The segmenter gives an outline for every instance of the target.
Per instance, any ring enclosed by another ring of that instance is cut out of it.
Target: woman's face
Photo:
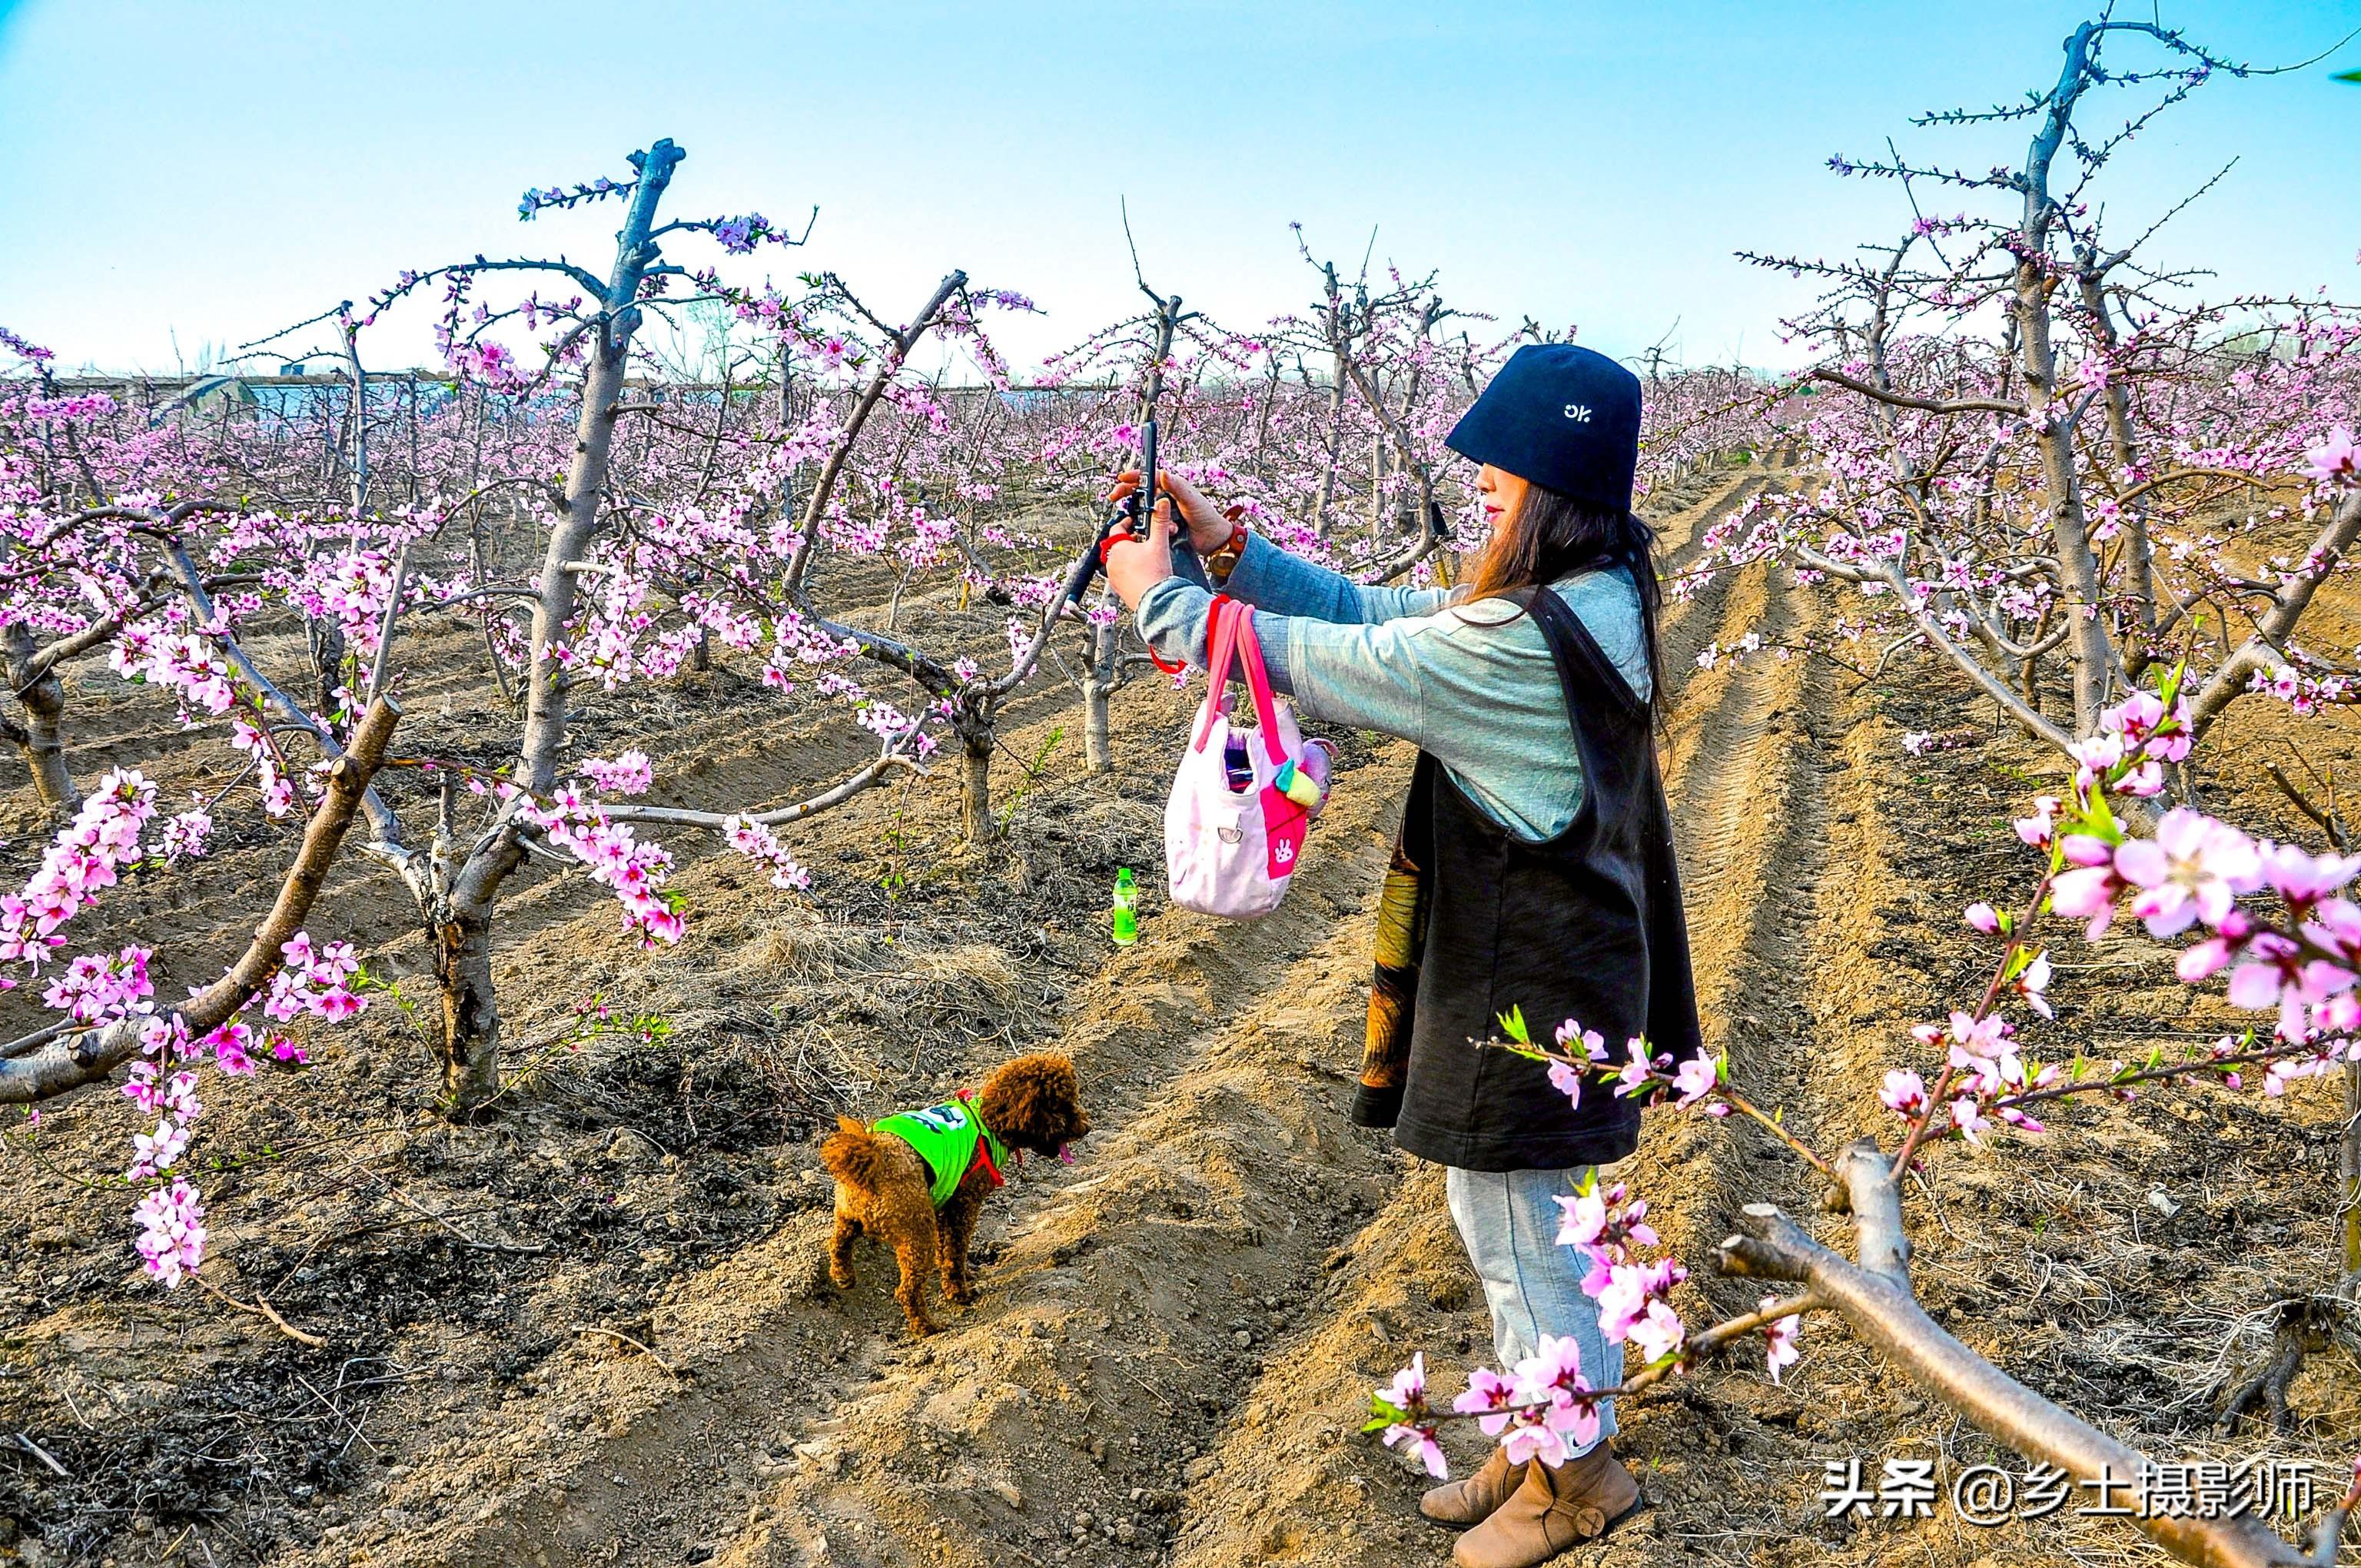
[[[1528,480],[1488,464],[1479,467],[1476,486],[1488,527],[1496,534],[1504,520],[1515,515],[1529,488]]]

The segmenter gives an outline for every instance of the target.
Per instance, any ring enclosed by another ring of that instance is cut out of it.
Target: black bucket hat
[[[1630,369],[1594,351],[1569,344],[1527,345],[1515,352],[1445,439],[1449,448],[1479,464],[1488,464],[1582,502],[1613,512],[1629,511],[1632,497],[1642,407],[1641,384]]]

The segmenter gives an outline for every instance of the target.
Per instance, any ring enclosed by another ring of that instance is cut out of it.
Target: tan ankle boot
[[[1477,1524],[1496,1511],[1521,1485],[1530,1464],[1510,1464],[1505,1450],[1496,1446],[1479,1470],[1466,1478],[1430,1489],[1422,1496],[1420,1506],[1423,1517],[1447,1526],[1463,1529]]]
[[[1521,1484],[1497,1510],[1455,1543],[1453,1561],[1460,1568],[1533,1568],[1577,1544],[1598,1538],[1638,1508],[1643,1501],[1637,1484],[1603,1442],[1590,1452],[1554,1469],[1539,1463],[1531,1464]]]

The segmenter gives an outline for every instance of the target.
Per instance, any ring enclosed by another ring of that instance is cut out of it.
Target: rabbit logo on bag
[[[1590,422],[1592,411],[1587,405],[1568,404],[1564,407],[1565,418],[1580,422]]]

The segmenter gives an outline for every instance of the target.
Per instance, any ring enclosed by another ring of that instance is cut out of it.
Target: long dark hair
[[[1635,586],[1641,604],[1644,649],[1650,675],[1652,707],[1664,686],[1656,631],[1663,591],[1653,565],[1657,530],[1628,510],[1609,510],[1532,483],[1513,514],[1504,519],[1467,574],[1468,597],[1463,603],[1505,597],[1530,587],[1545,587],[1582,571],[1622,566]]]

